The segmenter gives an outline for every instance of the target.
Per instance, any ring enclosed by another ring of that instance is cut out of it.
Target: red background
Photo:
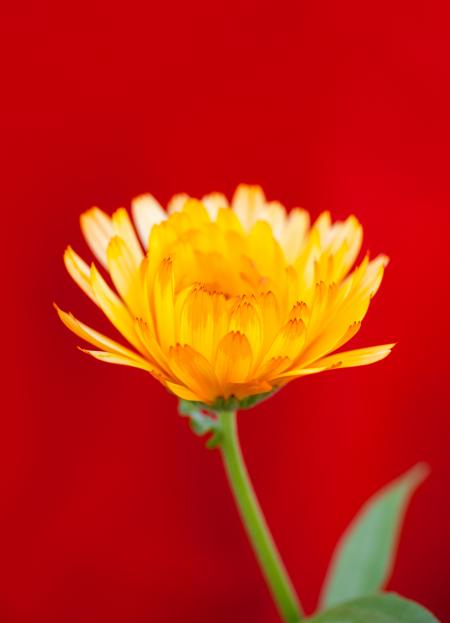
[[[0,620],[4,623],[173,623],[275,622],[277,618],[235,512],[217,453],[206,451],[176,412],[176,400],[142,372],[100,364],[75,350],[79,341],[61,326],[51,306],[53,300],[94,325],[106,326],[103,319],[65,274],[61,254],[67,242],[87,257],[78,226],[78,214],[95,203],[110,211],[148,190],[164,201],[180,190],[196,195],[216,189],[230,194],[239,181],[262,183],[269,197],[306,207],[315,215],[328,208],[336,218],[355,212],[366,227],[365,247],[392,257],[386,278],[355,345],[399,341],[391,358],[372,367],[332,372],[293,383],[271,401],[240,417],[243,444],[255,485],[284,558],[308,610],[312,610],[334,544],[355,511],[371,493],[420,459],[428,460],[433,472],[410,506],[391,588],[424,603],[445,621],[450,619],[448,584],[450,565],[448,328],[450,88],[449,3],[381,0],[377,3],[311,1],[265,3],[233,2],[17,3],[3,9],[2,183],[3,379],[0,449]]]

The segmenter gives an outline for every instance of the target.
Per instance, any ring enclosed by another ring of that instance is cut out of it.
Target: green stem
[[[284,623],[298,623],[302,618],[302,610],[292,584],[273,540],[251,483],[243,458],[237,434],[236,413],[232,411],[218,413],[218,417],[221,431],[220,446],[229,482],[238,508],[247,533],[273,598]]]

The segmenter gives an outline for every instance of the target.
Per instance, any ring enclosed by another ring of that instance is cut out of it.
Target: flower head
[[[96,349],[85,351],[102,361],[140,368],[150,373],[178,397],[211,405],[221,400],[240,399],[273,391],[296,378],[334,368],[364,365],[381,360],[389,354],[392,344],[334,353],[356,334],[382,279],[387,258],[381,255],[370,261],[367,256],[352,270],[361,247],[362,227],[354,216],[332,224],[329,212],[323,212],[311,227],[308,212],[297,207],[288,213],[280,203],[266,200],[261,187],[239,185],[230,204],[220,193],[209,194],[200,201],[183,194],[174,196],[165,211],[151,195],[140,196],[132,202],[133,223],[125,209],[120,208],[110,217],[96,207],[81,215],[81,227],[89,247],[109,276],[113,288],[93,262],[90,267],[69,246],[64,255],[67,270],[80,287],[105,314],[129,345],[125,346],[85,325],[73,316],[58,309],[59,316],[66,326]]]

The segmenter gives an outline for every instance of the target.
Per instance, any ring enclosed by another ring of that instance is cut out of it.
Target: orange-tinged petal
[[[313,368],[304,368],[296,369],[282,373],[271,381],[276,388],[282,387],[292,380],[304,377],[305,376],[309,376],[332,369],[333,369],[333,365],[329,367],[325,366]]]
[[[215,373],[211,365],[203,356],[190,346],[186,345],[183,346],[179,344],[170,348],[169,353],[169,360],[171,369],[181,385],[184,385],[204,402],[209,403],[213,402],[216,397],[220,395],[219,386]]]
[[[180,236],[175,226],[175,217],[182,217],[181,213],[178,212],[169,219],[153,226],[150,235],[149,251],[147,255],[148,269],[147,269],[149,281],[153,281],[161,262],[167,257],[171,256]]]
[[[194,347],[211,362],[216,347],[215,340],[215,327],[212,296],[202,285],[198,285],[189,291],[176,318],[177,334],[177,341],[182,344],[187,344]]]
[[[310,317],[310,311],[308,307],[305,302],[301,301],[296,301],[296,302],[291,309],[289,313],[289,320],[302,320],[305,324],[308,324]]]
[[[310,293],[308,288],[303,281],[303,277],[294,266],[290,265],[286,267],[284,274],[284,287],[282,292],[281,290],[278,296],[278,300],[282,301],[285,309],[290,310],[300,297],[305,301],[310,300]]]
[[[383,345],[358,349],[334,354],[320,359],[313,364],[316,366],[320,366],[333,367],[337,366],[345,368],[371,364],[381,360],[389,355],[396,343],[391,343]]]
[[[229,325],[228,327],[229,331],[241,334],[247,338],[255,358],[258,358],[262,343],[263,334],[263,330],[261,314],[254,297],[245,296],[236,300],[230,311]]]
[[[273,388],[270,384],[264,381],[259,382],[243,383],[231,383],[226,386],[224,394],[224,398],[235,397],[240,400],[250,396],[266,393],[272,390]]]
[[[308,323],[308,342],[315,336],[322,326],[327,317],[330,307],[336,293],[336,288],[335,284],[329,285],[323,281],[316,283],[313,299],[309,307],[310,311],[310,315]]]
[[[179,398],[190,401],[201,401],[202,398],[190,390],[186,387],[177,383],[170,381],[166,381],[164,384],[171,392]]]
[[[69,245],[64,254],[64,262],[67,270],[72,278],[88,297],[95,302],[95,298],[90,281],[90,268],[74,250]]]
[[[358,349],[334,354],[320,359],[313,362],[306,368],[296,368],[284,373],[274,381],[276,382],[286,380],[331,369],[353,367],[372,364],[386,358],[391,352],[395,344],[392,343],[383,345]]]
[[[356,335],[361,326],[361,322],[357,321],[346,327],[340,325],[335,328],[330,328],[311,342],[294,362],[295,367],[302,366],[309,366],[311,362],[341,347]]]
[[[306,332],[304,322],[300,319],[294,319],[288,321],[281,330],[269,350],[266,356],[265,361],[275,357],[282,357],[286,356],[293,361],[300,353],[305,341]]]
[[[55,305],[56,310],[62,322],[75,334],[94,346],[132,359],[140,360],[142,358],[137,354],[97,331],[86,325],[77,319],[73,314],[65,312]]]
[[[293,361],[286,356],[279,356],[271,358],[255,371],[255,377],[261,380],[265,380],[267,382],[271,382],[273,379],[278,377],[279,375],[290,367]]]
[[[316,308],[316,314],[314,318],[314,323],[308,324],[308,334],[307,347],[297,363],[305,365],[321,356],[325,355],[343,345],[356,334],[367,311],[372,297],[372,292],[378,288],[381,281],[386,260],[383,255],[370,262],[364,262],[349,283],[340,286],[341,290],[334,289],[334,296],[330,298],[329,293],[325,304],[320,309]],[[315,303],[319,306],[320,302],[320,295]],[[345,296],[340,295],[342,290]]]
[[[127,308],[124,304],[108,285],[94,265],[91,265],[91,285],[97,304],[102,310],[111,322],[126,339],[141,352],[146,352],[134,329],[134,319]]]
[[[246,336],[238,332],[232,331],[227,334],[221,341],[218,347],[215,365],[215,372],[223,391],[228,384],[239,383],[247,381],[252,368],[253,362],[252,350],[249,341]]]
[[[175,345],[176,341],[175,316],[174,285],[174,281],[173,264],[171,258],[166,258],[161,263],[157,271],[152,292],[153,300],[153,315],[154,323],[159,341],[163,350],[167,351],[170,347]]]
[[[170,372],[168,364],[168,357],[162,350],[160,345],[157,340],[153,330],[149,326],[145,320],[141,318],[136,318],[134,325],[136,334],[147,351],[150,355],[151,361],[155,361],[155,366],[161,370],[166,376],[170,376]]]
[[[263,344],[262,342],[261,352],[266,352],[268,347],[272,344],[275,337],[279,331],[282,324],[280,306],[276,297],[272,291],[268,291],[257,294],[257,301],[261,316],[262,322]]]

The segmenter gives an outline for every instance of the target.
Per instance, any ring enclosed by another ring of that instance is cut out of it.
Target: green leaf
[[[427,610],[418,604],[392,593],[386,593],[378,595],[364,597],[342,604],[308,619],[308,623],[439,623],[438,619]]]
[[[392,569],[402,522],[408,503],[413,493],[428,474],[428,467],[424,464],[420,463],[375,494],[362,508],[347,529],[336,547],[325,581],[320,602],[322,607],[330,607],[354,598],[378,592],[388,580]]]

